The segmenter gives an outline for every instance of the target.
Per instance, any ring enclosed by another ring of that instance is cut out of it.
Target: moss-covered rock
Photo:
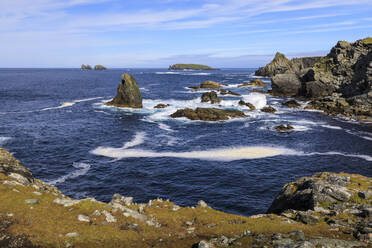
[[[168,70],[219,70],[206,65],[196,64],[176,64],[169,66]]]

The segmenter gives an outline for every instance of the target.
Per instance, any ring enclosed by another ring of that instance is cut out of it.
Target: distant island
[[[87,65],[83,64],[81,66],[81,70],[92,70],[92,66],[88,64]],[[95,65],[94,68],[94,70],[107,70],[107,68],[105,66],[101,65]]]
[[[213,68],[209,66],[205,65],[195,64],[175,64],[170,66],[169,66],[168,70],[218,70],[220,69]]]

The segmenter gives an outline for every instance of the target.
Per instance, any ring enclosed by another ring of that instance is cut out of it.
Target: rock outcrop
[[[123,74],[122,77],[122,81],[119,85],[117,90],[117,94],[113,100],[109,102],[106,103],[106,105],[120,107],[138,108],[142,108],[142,98],[137,82],[134,77],[128,74]]]
[[[107,70],[107,68],[105,66],[101,65],[95,65],[94,70]]]
[[[322,110],[331,115],[342,115],[355,117],[357,118],[372,121],[372,38],[367,38],[351,43],[344,41],[340,41],[333,47],[328,55],[324,57],[304,58],[297,58],[290,61],[286,59],[284,55],[278,54],[271,63],[257,71],[257,74],[272,77],[272,94],[278,96],[291,96],[302,97],[312,99],[309,108]]]
[[[294,128],[294,127],[288,124],[287,125],[283,124],[276,126],[275,129],[277,132],[288,132],[293,130]]]
[[[87,65],[82,64],[81,66],[81,70],[92,70],[92,67],[91,66],[87,64]]]
[[[170,66],[169,66],[168,70],[218,70],[218,69],[210,67],[210,66],[203,65],[197,64],[175,64]]]
[[[244,113],[244,112],[236,110],[226,110],[214,108],[196,108],[195,110],[188,108],[184,109],[180,109],[171,115],[172,118],[178,118],[185,117],[191,120],[213,121],[216,121],[227,120],[231,118],[240,118],[247,117]]]
[[[222,100],[222,98],[217,97],[217,93],[214,91],[210,91],[212,92],[207,92],[202,94],[201,98],[201,102],[210,102],[211,104],[220,103]]]
[[[195,89],[197,90],[198,89],[218,89],[222,87],[223,86],[219,83],[214,81],[207,80],[209,81],[205,81],[201,83],[202,84],[195,86],[191,86],[187,88]]]
[[[267,84],[265,83],[260,79],[256,79],[252,80],[249,82],[244,83],[240,85],[238,85],[238,88],[243,87],[251,86],[256,87],[267,87]]]
[[[33,182],[33,179],[32,174],[29,169],[28,169],[21,165],[21,163],[10,154],[6,149],[0,148],[0,173],[2,173],[11,178],[15,179],[15,183],[16,182],[24,184],[29,184]]]

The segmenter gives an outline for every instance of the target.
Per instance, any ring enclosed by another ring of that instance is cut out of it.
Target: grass
[[[361,41],[365,44],[372,44],[372,37],[368,37],[364,39]]]
[[[19,235],[25,234],[35,244],[45,247],[64,247],[69,246],[86,248],[99,247],[190,247],[201,240],[223,236],[232,237],[240,234],[249,229],[252,233],[270,235],[276,233],[286,233],[297,230],[302,230],[306,236],[318,236],[334,238],[350,239],[351,236],[330,230],[329,226],[323,221],[316,225],[307,225],[296,222],[292,224],[282,222],[283,217],[275,215],[268,215],[258,218],[250,218],[222,212],[210,208],[190,207],[182,207],[177,211],[173,211],[174,203],[167,201],[153,201],[152,206],[144,205],[144,212],[148,219],[154,218],[162,227],[150,226],[143,222],[130,217],[125,217],[121,211],[114,212],[109,205],[98,201],[84,200],[70,207],[63,207],[52,202],[57,198],[63,197],[52,185],[49,190],[39,190],[43,195],[33,194],[36,190],[31,186],[13,186],[0,184],[0,213],[14,213],[13,224],[9,229],[12,234]],[[370,179],[352,175],[350,189],[355,190],[366,189],[371,183]],[[104,215],[98,216],[92,215],[95,210],[106,210],[117,218],[117,223],[106,223]],[[244,237],[239,240],[243,247],[249,247],[253,241],[252,237]],[[80,214],[89,215],[91,223],[80,222],[76,217]],[[187,233],[187,222],[192,222],[196,230],[192,233]],[[31,205],[25,204],[25,199],[37,199],[40,203]],[[77,238],[66,238],[66,233],[76,232],[81,235]],[[344,219],[351,218],[351,215],[339,215],[331,218]],[[0,180],[12,180],[5,175],[0,173]],[[134,204],[128,207],[134,210],[138,210],[140,205]],[[134,223],[139,226],[133,230],[127,226]],[[362,202],[367,200],[353,198],[352,202]],[[36,180],[36,184],[40,185],[42,181]]]

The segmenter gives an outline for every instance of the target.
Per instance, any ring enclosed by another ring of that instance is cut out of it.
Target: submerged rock
[[[222,98],[217,97],[217,93],[214,91],[210,91],[212,92],[207,92],[202,94],[201,98],[201,102],[211,102],[212,104],[219,103],[222,101]]]
[[[192,109],[187,108],[185,109],[180,109],[178,110],[174,113],[170,115],[173,118],[178,118],[185,117],[191,120],[215,121],[226,120],[230,119],[231,118],[236,118],[247,117],[244,113],[244,112],[236,110],[226,110],[214,108],[198,108],[194,110]]]
[[[142,108],[142,98],[137,82],[134,77],[126,73],[122,75],[122,81],[119,85],[118,89],[117,90],[117,94],[113,100],[109,102],[106,103],[106,105],[120,107],[138,108]]]
[[[290,100],[285,102],[284,101],[283,105],[291,108],[296,108],[301,107],[301,103],[300,105],[296,100]]]
[[[262,112],[272,113],[276,113],[274,112],[278,111],[274,108],[270,106],[267,106],[261,109]]]
[[[165,104],[159,103],[161,104],[157,104],[157,105],[153,107],[159,109],[165,108],[171,105],[169,104]]]
[[[290,131],[294,129],[294,127],[288,124],[286,125],[282,124],[280,125],[275,127],[275,130],[279,132],[286,132]]]

